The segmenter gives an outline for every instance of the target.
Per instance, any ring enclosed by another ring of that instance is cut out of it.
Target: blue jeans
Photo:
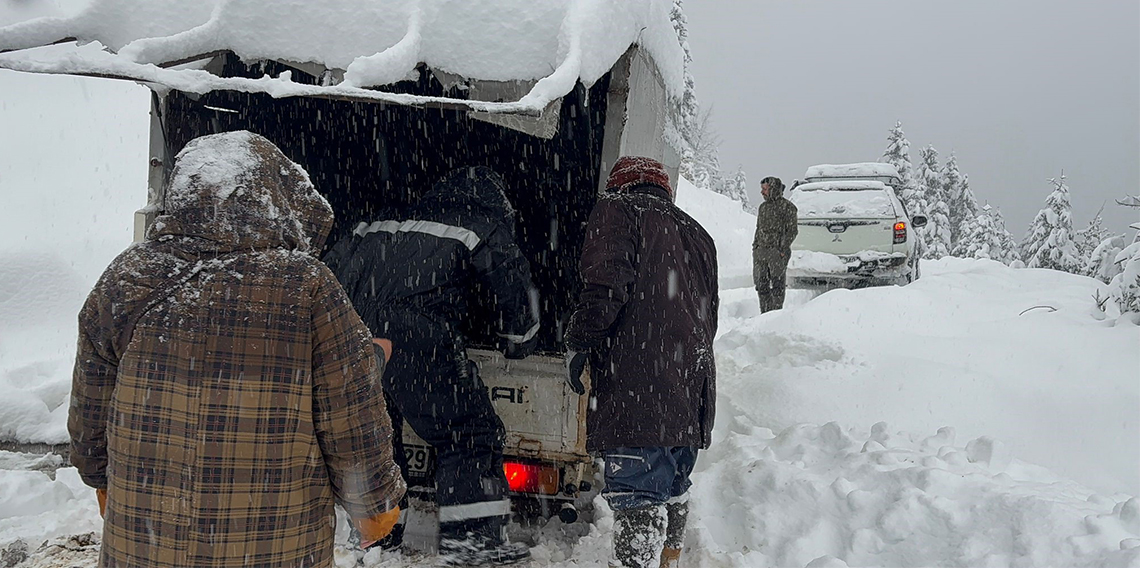
[[[602,454],[605,464],[604,477],[605,485],[601,493],[613,510],[627,510],[662,504],[685,494],[691,485],[689,476],[693,470],[697,456],[696,447],[679,446],[675,447],[624,447],[607,450]]]

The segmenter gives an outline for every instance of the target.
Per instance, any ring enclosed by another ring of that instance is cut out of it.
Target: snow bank
[[[66,418],[76,340],[76,315],[88,291],[111,259],[130,243],[134,210],[146,204],[146,169],[148,121],[148,90],[128,83],[25,75],[0,70],[0,131],[20,132],[20,136],[0,136],[0,195],[4,195],[4,207],[0,207],[0,393],[0,440],[51,443],[67,442]]]
[[[692,525],[688,534],[689,562],[695,566],[1134,566],[1140,559],[1140,499],[1115,500],[1093,495],[1083,488],[1038,468],[1010,462],[1007,450],[999,443],[985,437],[958,444],[953,428],[943,428],[933,435],[922,437],[900,436],[881,422],[862,432],[847,431],[834,422],[821,426],[799,425],[776,434],[740,419],[701,459],[702,468],[694,477]]]
[[[31,458],[0,450],[0,550],[17,539],[27,541],[33,551],[42,541],[60,536],[96,531],[101,533],[102,526],[94,491],[83,484],[75,468],[60,469],[51,476],[42,471],[19,469],[35,463]]]
[[[683,87],[683,53],[669,17],[673,2],[666,0],[565,0],[541,2],[526,0],[494,0],[479,2],[453,2],[445,0],[329,0],[317,3],[298,0],[225,0],[186,2],[179,0],[96,0],[76,14],[18,21],[0,29],[0,50],[29,48],[69,37],[106,46],[117,55],[78,50],[30,63],[26,54],[0,55],[0,66],[39,72],[99,72],[144,78],[194,93],[216,88],[254,89],[258,83],[213,81],[206,73],[191,69],[163,70],[150,66],[229,49],[247,61],[270,59],[313,64],[347,71],[341,90],[392,83],[406,78],[419,63],[468,78],[497,81],[539,81],[524,105],[539,110],[574,87],[578,80],[589,86],[605,74],[631,44],[639,44],[650,53],[662,73],[667,90],[677,99]],[[275,96],[307,92],[273,84]]]
[[[1102,285],[1092,279],[1049,270],[1014,270],[992,261],[947,259],[923,264],[924,277],[909,286],[829,291],[805,304],[757,318],[725,320],[717,343],[718,385],[728,416],[747,416],[751,422],[777,431],[804,422],[818,424],[836,421],[847,427],[868,426],[882,420],[908,432],[929,432],[951,425],[968,438],[991,436],[1003,441],[1019,459],[1042,465],[1104,493],[1140,494],[1140,387],[1138,383],[1140,327],[1096,321],[1094,295]],[[754,298],[722,299],[722,313],[749,315]],[[839,348],[844,356],[797,359],[797,354],[832,354]]]
[[[721,289],[753,287],[751,247],[755,230],[756,216],[743,210],[740,203],[720,194],[698,188],[685,178],[679,178],[676,201],[679,206],[697,220],[714,239],[717,245],[718,275]]]

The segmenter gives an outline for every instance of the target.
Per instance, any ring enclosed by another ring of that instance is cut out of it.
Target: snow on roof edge
[[[669,96],[678,98],[683,89],[683,53],[670,20],[671,0],[569,0],[535,3],[524,0],[489,0],[475,4],[454,4],[429,0],[325,0],[319,9],[285,0],[291,10],[261,6],[257,0],[203,0],[190,7],[175,0],[97,0],[74,16],[38,18],[0,28],[0,49],[24,49],[75,36],[80,43],[97,41],[117,54],[84,62],[72,57],[34,64],[12,62],[20,57],[7,54],[0,64],[18,70],[46,73],[120,74],[129,68],[131,78],[146,74],[152,81],[185,84],[192,80],[129,65],[165,64],[228,49],[246,61],[271,59],[285,62],[310,63],[345,71],[343,88],[366,87],[395,83],[407,77],[419,64],[473,80],[538,82],[520,104],[528,109],[540,109],[569,92],[579,80],[588,87],[610,70],[632,44],[642,47],[657,66]],[[231,88],[232,84],[210,81],[214,88]]]
[[[306,96],[434,108],[454,108],[492,114],[514,114],[528,116],[540,116],[545,106],[538,106],[533,102],[489,102],[383,92],[353,87],[309,85],[291,82],[289,71],[276,78],[266,76],[256,79],[219,77],[203,70],[191,69],[165,69],[152,65],[142,65],[118,61],[95,64],[79,57],[63,58],[51,63],[46,63],[16,59],[0,55],[0,68],[24,72],[46,74],[60,74],[128,80],[159,85],[188,93],[203,94],[216,90],[228,90],[242,92],[267,94],[275,98]]]

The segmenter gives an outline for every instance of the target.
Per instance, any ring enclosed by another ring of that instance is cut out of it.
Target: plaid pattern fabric
[[[83,306],[69,420],[74,464],[87,484],[109,489],[100,566],[225,567],[284,566],[331,566],[335,500],[355,519],[376,515],[397,505],[405,487],[392,458],[391,431],[380,386],[380,373],[368,332],[329,269],[307,253],[257,241],[250,252],[205,253],[200,237],[152,239],[123,253],[109,267]],[[149,308],[144,305],[152,290],[191,271],[196,274]],[[129,338],[122,330],[144,310]]]

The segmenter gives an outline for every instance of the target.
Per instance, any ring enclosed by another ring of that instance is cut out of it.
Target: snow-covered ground
[[[1140,413],[1140,328],[1125,321],[1098,321],[1093,315],[1094,280],[1043,270],[1014,270],[992,262],[951,259],[923,264],[923,278],[910,286],[816,293],[792,290],[786,310],[760,315],[751,285],[750,248],[754,219],[733,202],[684,183],[678,199],[717,239],[721,274],[721,329],[717,341],[718,415],[713,447],[702,454],[694,478],[692,516],[683,559],[688,567],[789,566],[1140,566]],[[77,305],[102,268],[129,241],[131,214],[145,198],[146,90],[128,85],[0,74],[0,92],[48,92],[51,96],[0,99],[0,195],[0,374],[0,439],[48,442],[65,441],[64,423]],[[100,531],[93,492],[83,486],[72,468],[59,468],[48,458],[0,452],[0,552],[20,538],[43,566],[94,566],[93,546],[81,537],[36,551],[45,540]],[[612,518],[599,499],[593,525],[564,527],[555,523],[530,535],[537,542],[531,566],[603,567],[611,542]],[[431,566],[433,559],[374,552],[361,560],[367,566]],[[352,566],[356,558],[342,553],[339,563]]]

